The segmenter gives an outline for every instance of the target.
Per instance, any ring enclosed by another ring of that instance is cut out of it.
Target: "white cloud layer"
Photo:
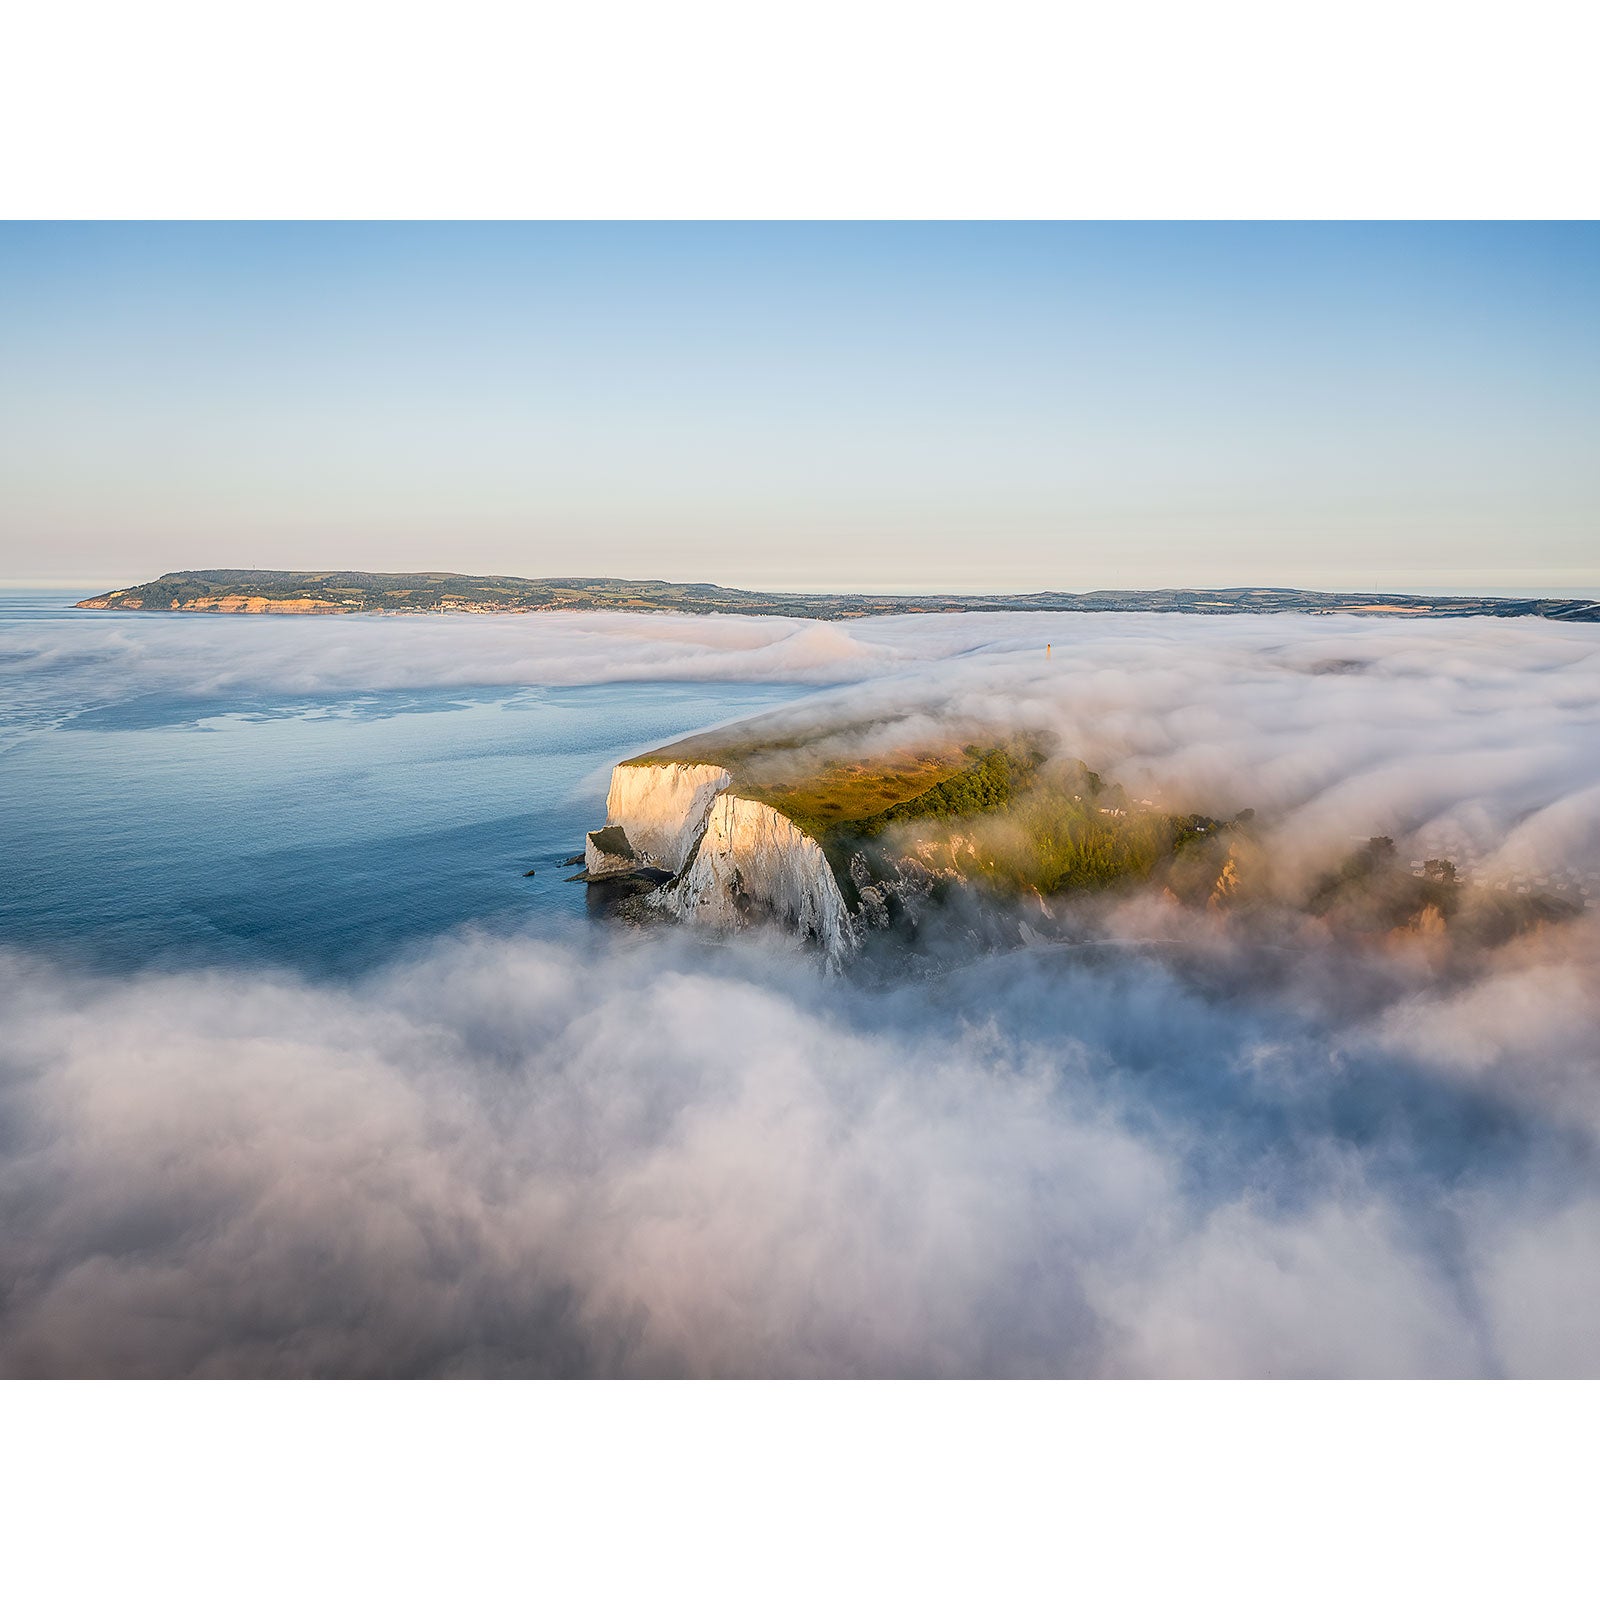
[[[1404,992],[1377,1005],[1293,997],[1283,984],[1196,981],[1141,955],[1103,964],[1056,951],[993,958],[945,983],[869,992],[828,981],[763,943],[712,952],[681,935],[655,939],[595,932],[576,943],[463,939],[355,987],[317,987],[283,975],[200,974],[93,979],[12,961],[3,983],[4,1231],[0,1369],[8,1373],[1129,1374],[1600,1374],[1600,1090],[1585,1050],[1600,1028],[1591,929],[1453,994]],[[1544,1021],[1482,1041],[1478,1017],[1510,1011]],[[1327,983],[1310,953],[1298,981]]]
[[[597,928],[564,942],[458,937],[357,984],[316,984],[285,973],[84,974],[13,952],[0,973],[0,1370],[9,1373],[1600,1374],[1600,948],[1594,912],[1452,964],[1329,938],[1318,923],[1290,924],[1269,951],[1209,920],[1138,899],[1107,914],[1113,944],[997,955],[930,982],[835,983],[759,938],[731,947]],[[59,705],[149,694],[340,694],[409,686],[708,676],[835,683],[850,713],[948,729],[978,721],[1057,729],[1072,752],[1175,805],[1262,810],[1284,852],[1381,832],[1463,839],[1482,869],[1592,870],[1600,843],[1600,632],[1548,624],[1263,619],[942,617],[846,626],[730,619],[510,619],[403,623],[181,619],[12,630],[8,664]],[[829,695],[780,712],[797,723],[840,714]]]

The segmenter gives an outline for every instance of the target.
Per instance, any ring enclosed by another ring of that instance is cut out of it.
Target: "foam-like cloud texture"
[[[1287,920],[1267,948],[1214,917],[1138,898],[1105,911],[1095,943],[995,954],[931,981],[835,982],[762,938],[714,948],[683,934],[592,928],[576,940],[453,938],[360,983],[317,984],[284,973],[85,975],[12,953],[0,974],[0,1372],[259,1373],[1600,1374],[1600,946],[1593,912],[1451,963],[1387,943],[1336,942],[1313,919]],[[460,622],[397,652],[383,625],[176,620],[56,631],[27,669],[87,693],[345,692],[388,683],[593,681],[589,675],[851,678],[847,710],[906,729],[999,721],[1058,730],[1070,749],[1128,783],[1213,813],[1254,804],[1285,851],[1377,832],[1462,835],[1480,870],[1590,871],[1600,835],[1600,636],[1559,624],[943,617],[844,627],[721,620]],[[782,715],[836,718],[831,694]]]
[[[1410,983],[1385,1001],[1342,1008],[1309,963],[1287,983],[1249,985],[1134,957],[1044,951],[991,959],[947,982],[868,993],[826,981],[764,946],[711,953],[680,935],[652,941],[596,933],[576,948],[529,941],[448,941],[417,962],[351,989],[315,988],[285,976],[191,975],[98,981],[12,964],[4,982],[5,1210],[0,1366],[9,1373],[1600,1373],[1600,1178],[1593,1155],[1600,1111],[1589,1044],[1600,1024],[1590,944],[1560,943],[1453,995]]]

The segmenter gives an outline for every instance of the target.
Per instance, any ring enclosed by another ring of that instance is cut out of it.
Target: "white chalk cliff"
[[[615,767],[608,797],[607,828],[621,828],[638,861],[673,872],[676,877],[654,893],[655,901],[683,921],[725,930],[771,921],[817,941],[830,963],[836,963],[855,943],[855,928],[831,868],[819,844],[783,815],[763,803],[725,793],[732,775],[713,765],[663,764]],[[588,850],[598,858],[609,853],[597,849],[592,835]]]
[[[852,924],[837,882],[820,846],[787,818],[760,802],[721,794],[711,808],[705,836],[683,876],[657,893],[681,920],[727,929],[770,918],[806,937],[814,937],[830,960],[838,960],[854,943]]]
[[[614,767],[607,799],[606,830],[620,826],[632,851],[632,860],[604,848],[607,842],[590,835],[586,847],[586,870],[595,877],[648,865],[679,875],[691,857],[706,826],[713,800],[730,783],[730,775],[723,767],[705,764],[666,763],[642,766],[622,764]]]

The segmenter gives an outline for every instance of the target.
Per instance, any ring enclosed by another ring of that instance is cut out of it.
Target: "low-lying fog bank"
[[[0,639],[0,698],[14,727],[146,697],[334,699],[376,690],[680,680],[767,681],[815,685],[828,692],[793,709],[796,736],[847,701],[854,716],[891,718],[896,739],[972,726],[1054,731],[1063,751],[1172,808],[1297,814],[1293,834],[1396,834],[1431,823],[1445,844],[1506,866],[1600,849],[1600,635],[1580,625],[1538,621],[1270,617],[943,615],[833,624],[784,619],[596,616],[296,618],[105,617],[9,625]]]
[[[2,661],[32,715],[143,694],[346,694],[398,684],[563,683],[697,675],[841,685],[777,715],[798,740],[844,717],[887,741],[986,730],[1048,731],[1066,753],[1166,808],[1227,817],[1248,806],[1274,892],[1249,914],[1140,889],[1080,903],[1054,944],[963,957],[960,907],[930,933],[938,979],[888,965],[834,979],[780,937],[592,926],[570,939],[450,937],[362,982],[323,985],[271,971],[88,976],[12,950],[0,971],[0,1370],[7,1373],[1600,1374],[1600,945],[1592,886],[1600,869],[1600,635],[1559,623],[931,616],[849,626],[738,619],[99,619],[10,630]],[[1293,894],[1372,835],[1394,837],[1398,860],[1448,855],[1467,883],[1559,887],[1579,912],[1478,938],[1425,924],[1397,938],[1310,914]]]
[[[679,930],[642,934],[594,927],[578,943],[456,938],[367,983],[333,988],[268,974],[88,979],[11,955],[0,978],[0,1183],[8,1224],[0,1238],[0,1372],[41,1373],[1060,1374],[1600,1374],[1600,1094],[1595,926],[1584,918],[1451,983],[1368,950],[1124,942],[993,956],[929,982],[867,986],[827,979],[775,936],[712,947]],[[1116,913],[1108,938],[1141,937],[1136,904]]]

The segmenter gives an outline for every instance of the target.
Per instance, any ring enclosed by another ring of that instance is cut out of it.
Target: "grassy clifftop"
[[[907,860],[1001,891],[1051,893],[1148,877],[1196,834],[1220,826],[1209,819],[1170,816],[1106,784],[1080,761],[1054,754],[1049,738],[938,744],[900,743],[880,724],[797,733],[759,719],[684,740],[634,759],[636,765],[701,761],[728,768],[731,793],[770,805],[819,842],[845,888],[853,859],[866,862],[875,876],[890,876]]]
[[[897,804],[912,799],[961,771],[969,760],[960,742],[914,746],[884,742],[870,726],[858,725],[794,734],[760,719],[682,740],[637,758],[630,764],[651,765],[671,762],[706,763],[724,767],[733,775],[732,793],[768,804],[817,838],[839,824],[862,824]]]

